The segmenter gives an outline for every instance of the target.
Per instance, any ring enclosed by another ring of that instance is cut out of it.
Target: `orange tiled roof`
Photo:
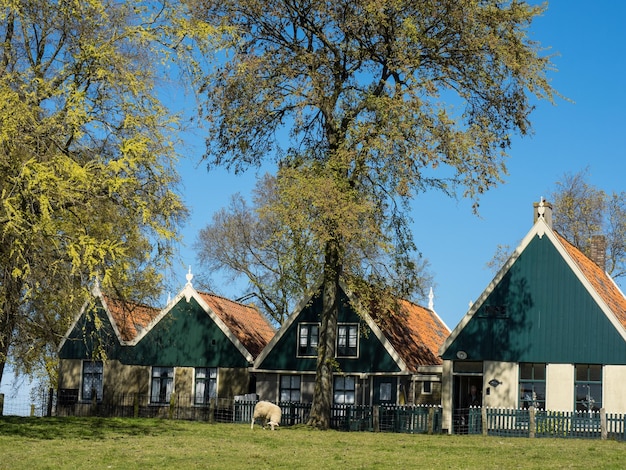
[[[435,365],[441,365],[442,361],[438,354],[439,349],[450,334],[450,330],[433,311],[405,300],[400,300],[400,308],[398,312],[375,320],[388,340],[405,362],[409,370],[416,371],[418,366]]]
[[[198,293],[201,297],[210,307],[251,354],[255,358],[263,349],[276,333],[266,318],[254,307],[235,302],[213,294],[203,293]]]
[[[103,294],[103,298],[116,325],[123,341],[131,341],[139,334],[140,330],[146,328],[149,323],[161,312],[158,309],[145,305],[122,300],[109,297]]]
[[[583,274],[593,287],[596,292],[604,301],[611,310],[622,325],[626,328],[626,299],[610,277],[596,264],[573,245],[564,238],[555,232],[556,236],[568,253],[580,268]]]

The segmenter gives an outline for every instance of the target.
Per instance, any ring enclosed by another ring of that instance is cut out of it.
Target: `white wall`
[[[505,362],[484,361],[483,392],[483,405],[492,408],[516,408],[518,403],[519,383],[519,368],[517,363]],[[489,385],[489,382],[495,379],[502,383],[496,386]]]
[[[574,410],[574,365],[570,364],[547,364],[546,369],[546,409],[554,411],[570,411]]]
[[[626,366],[622,365],[606,365],[603,369],[603,406],[608,413],[626,413]]]

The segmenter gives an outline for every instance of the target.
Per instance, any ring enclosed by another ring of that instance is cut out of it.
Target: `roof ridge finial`
[[[193,275],[191,270],[191,266],[189,266],[189,269],[187,274],[186,275],[187,285],[191,286],[191,282],[193,278]]]
[[[429,310],[434,311],[434,294],[432,286],[430,287],[429,296],[428,294],[429,301],[428,306]]]
[[[537,212],[539,218],[545,218],[545,200],[543,196],[540,197],[540,201]]]

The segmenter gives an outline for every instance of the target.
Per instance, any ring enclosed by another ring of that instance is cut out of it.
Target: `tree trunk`
[[[339,244],[337,240],[330,240],[325,246],[325,259],[322,291],[323,297],[317,356],[316,374],[313,399],[308,425],[324,430],[330,427],[331,408],[333,393],[333,373],[335,365],[335,351],[339,305],[338,304],[339,283],[341,267]]]

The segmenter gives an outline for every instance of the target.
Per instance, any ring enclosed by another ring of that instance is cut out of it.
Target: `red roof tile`
[[[576,263],[597,294],[601,297],[614,314],[621,324],[626,328],[626,299],[622,293],[609,276],[596,264],[573,245],[564,238],[555,232],[558,239],[571,257]]]
[[[418,366],[439,365],[443,362],[438,354],[439,349],[451,332],[434,311],[401,299],[399,312],[375,320],[385,336],[405,362],[409,370],[416,371]]]
[[[117,327],[123,341],[132,341],[160,312],[158,309],[142,304],[112,298],[103,294],[102,297]]]
[[[230,330],[250,353],[254,358],[258,355],[274,336],[275,331],[267,319],[263,316],[259,310],[252,306],[244,305],[213,294],[203,293],[198,293],[201,297],[209,306],[212,310],[226,325]]]

